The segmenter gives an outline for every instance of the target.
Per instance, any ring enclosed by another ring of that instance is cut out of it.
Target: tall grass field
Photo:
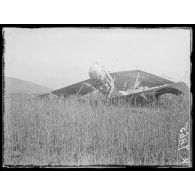
[[[190,121],[190,110],[188,98],[175,97],[173,100],[163,99],[162,100],[143,107],[126,104],[110,105],[99,103],[93,107],[87,99],[85,102],[80,103],[76,97],[71,97],[67,99],[59,98],[29,99],[21,95],[20,96],[14,95],[10,96],[6,95],[4,99],[4,129],[3,133],[4,137],[4,165],[20,165],[55,166],[106,165],[145,165],[149,166],[158,165],[177,165],[179,131],[186,123]]]

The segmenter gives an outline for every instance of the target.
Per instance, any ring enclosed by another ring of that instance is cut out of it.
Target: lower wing
[[[132,102],[140,103],[144,101],[148,102],[159,98],[161,95],[169,93],[173,94],[177,96],[183,94],[184,94],[189,91],[189,90],[188,86],[185,83],[181,82],[177,82],[179,83],[175,83],[164,86],[158,87],[141,92],[129,94],[130,95],[124,95],[111,98],[109,100],[114,103],[115,102],[125,102],[134,103]]]

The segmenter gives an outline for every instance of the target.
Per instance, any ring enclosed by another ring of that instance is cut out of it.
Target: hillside
[[[5,84],[5,89],[6,93],[12,94],[15,93],[32,94],[40,94],[47,93],[53,90],[51,89],[37,84],[27,81],[25,81],[23,80],[10,77],[5,77],[4,82],[5,80],[4,86]]]

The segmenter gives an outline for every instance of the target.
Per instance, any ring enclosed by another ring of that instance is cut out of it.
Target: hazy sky
[[[90,65],[97,61],[103,65],[105,69],[111,72],[130,70],[136,69],[136,67],[141,70],[161,76],[164,75],[175,81],[185,81],[189,86],[190,80],[190,30],[178,29],[122,29],[118,28],[108,29],[76,28],[47,28],[33,29],[11,28],[4,28],[5,46],[5,76],[13,77],[29,81],[48,87],[55,89],[72,84],[89,78],[88,71]]]

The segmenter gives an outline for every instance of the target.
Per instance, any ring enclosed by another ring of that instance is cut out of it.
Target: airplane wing
[[[96,63],[90,67],[89,72],[90,79],[79,82],[53,91],[51,93],[58,96],[68,97],[72,95],[75,95],[79,97],[86,96],[95,92],[93,91],[98,91],[102,93],[107,99],[116,100],[124,100],[131,101],[136,99],[140,99],[148,102],[148,99],[157,98],[165,93],[172,93],[177,95],[183,89],[178,89],[183,85],[185,89],[187,84],[175,83],[172,81],[159,77],[155,75],[138,70],[117,72],[113,73],[110,73],[104,70],[103,66]],[[44,97],[50,94],[43,94],[38,97]]]
[[[87,82],[83,82],[81,85],[81,86],[78,91],[77,90],[76,96],[83,96],[83,94],[81,94],[82,90],[84,87],[89,89],[90,91],[91,89],[91,93],[95,91],[98,91],[98,89],[96,88],[91,84]]]
[[[155,99],[158,99],[161,95],[169,93],[173,94],[178,96],[179,95],[186,93],[188,91],[189,91],[188,87],[185,83],[181,82],[176,82],[178,83],[169,84],[165,86],[155,87],[157,88],[149,89],[147,90],[142,92],[134,93],[127,95],[123,95],[116,97],[111,98],[108,100],[114,103],[119,102],[136,103],[141,103],[144,101],[148,102]]]

